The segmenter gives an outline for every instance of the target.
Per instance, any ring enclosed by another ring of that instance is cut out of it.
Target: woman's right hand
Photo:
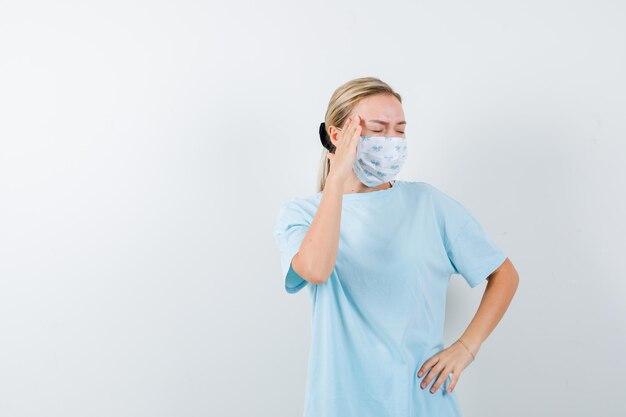
[[[334,154],[329,152],[328,155],[331,164],[328,176],[342,183],[349,177],[356,159],[357,144],[359,143],[361,130],[360,122],[361,118],[357,115],[354,119],[348,118],[342,129],[339,131],[338,140]]]

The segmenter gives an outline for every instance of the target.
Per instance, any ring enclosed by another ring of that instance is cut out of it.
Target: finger
[[[452,378],[451,383],[448,388],[448,392],[452,392],[454,388],[455,387],[460,375],[456,375],[459,373],[457,372],[453,372],[452,374]]]
[[[360,137],[361,131],[360,126],[359,129],[356,131],[351,139],[350,143],[352,150],[353,148],[355,152],[359,145],[360,141]]]
[[[342,141],[344,137],[348,137],[347,135],[349,132],[350,128],[352,124],[352,120],[351,118],[347,118],[345,122],[338,135],[338,140],[340,144],[346,141]]]
[[[435,379],[439,374],[444,366],[437,364],[430,370],[424,379],[421,385],[422,389],[430,385],[431,381]]]
[[[439,358],[435,356],[430,358],[423,364],[418,372],[418,377],[421,377],[428,372],[430,368],[436,364],[439,360]]]
[[[345,122],[343,128],[344,133],[346,131],[350,128],[352,122],[352,118],[350,117],[348,117]]]
[[[352,135],[354,135],[357,130],[360,129],[360,118],[357,114],[357,116],[355,116],[351,130],[352,131]]]
[[[352,128],[353,133],[360,129],[361,128],[360,121],[361,120],[360,116],[357,115],[354,120],[353,130]]]
[[[435,383],[431,388],[430,391],[432,393],[436,392],[439,388],[444,382],[447,378],[449,373],[449,371],[444,368],[437,379]]]
[[[350,149],[355,152],[358,148],[360,140],[360,131],[357,131],[354,136],[350,139]]]

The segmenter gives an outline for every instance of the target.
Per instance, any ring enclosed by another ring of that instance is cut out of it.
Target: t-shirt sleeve
[[[279,250],[282,275],[284,279],[285,290],[289,293],[296,293],[309,282],[296,273],[291,264],[292,259],[299,250],[301,244],[308,230],[310,225],[301,209],[290,200],[281,205],[279,211],[275,227],[273,231],[273,236]]]
[[[468,209],[455,199],[442,193],[439,197],[444,231],[444,241],[446,252],[455,272],[461,274],[470,287],[474,288],[480,284],[506,260],[507,256],[493,241],[488,235],[478,220]]]

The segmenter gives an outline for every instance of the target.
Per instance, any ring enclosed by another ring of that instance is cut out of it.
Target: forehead
[[[374,119],[395,122],[404,120],[404,114],[401,102],[395,96],[387,94],[377,94],[360,100],[354,108],[354,113],[358,114],[366,120]]]

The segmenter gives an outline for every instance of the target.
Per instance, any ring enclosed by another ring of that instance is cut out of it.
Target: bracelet
[[[475,361],[475,356],[465,344],[461,339],[460,337],[458,340],[468,351],[472,356]]]

